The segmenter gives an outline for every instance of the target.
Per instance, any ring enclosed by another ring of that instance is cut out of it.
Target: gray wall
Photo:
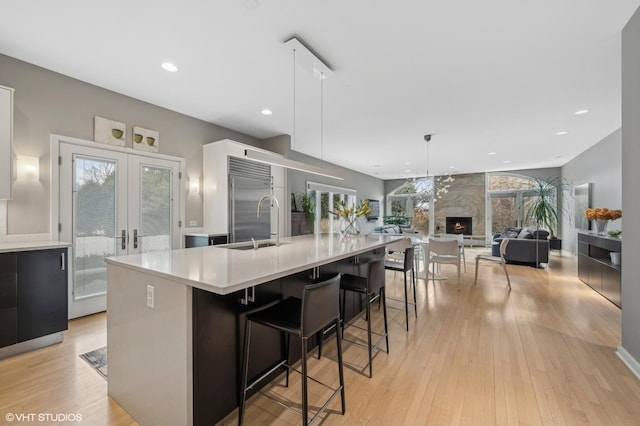
[[[596,207],[614,209],[620,209],[622,202],[622,191],[621,187],[622,177],[622,131],[618,129],[598,143],[587,150],[566,164],[562,168],[562,177],[575,186],[591,182],[591,206]],[[577,233],[574,220],[562,229],[563,250],[570,253],[576,254],[576,245]],[[575,212],[575,201],[573,197],[568,197],[565,201],[564,207],[574,217],[580,212]],[[610,222],[608,229],[622,229],[622,219]]]
[[[50,156],[49,140],[52,133],[84,139],[93,140],[93,120],[96,115],[127,123],[127,137],[132,134],[131,126],[136,125],[160,131],[160,153],[186,158],[185,186],[189,178],[202,176],[202,144],[227,138],[256,146],[262,146],[258,139],[94,86],[4,55],[0,55],[0,85],[15,88],[14,111],[14,152],[18,155],[37,156],[40,160],[40,183],[15,182],[13,197],[7,204],[8,234],[49,233],[50,212],[49,197],[51,184],[49,180]],[[196,220],[198,225],[202,227],[202,196],[188,195],[186,199],[186,223]],[[132,144],[129,138],[128,147]]]
[[[640,293],[640,263],[635,262],[635,257],[640,251],[640,197],[638,197],[638,182],[640,182],[640,122],[640,54],[640,9],[638,9],[624,28],[622,34],[622,208],[625,219],[625,225],[622,243],[623,260],[622,267],[622,348],[640,363]]]
[[[288,189],[289,193],[299,194],[306,192],[306,183],[309,181],[357,190],[357,197],[359,201],[365,199],[376,199],[381,201],[381,211],[384,194],[384,181],[380,179],[348,169],[326,162],[322,162],[316,158],[310,157],[295,151],[290,151],[289,158],[338,172],[344,176],[345,180],[339,180],[289,169],[287,173]],[[368,233],[373,232],[373,228],[382,223],[382,210],[381,215],[378,221],[367,222],[361,229],[363,233]],[[288,211],[290,211],[290,199],[287,201]]]

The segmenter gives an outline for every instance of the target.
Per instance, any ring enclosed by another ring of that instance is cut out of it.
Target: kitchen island
[[[307,235],[281,239],[281,246],[244,250],[228,245],[203,247],[107,258],[108,285],[107,300],[108,392],[139,424],[168,425],[213,424],[237,407],[241,344],[246,312],[283,297],[300,295],[311,274],[322,272],[343,272],[365,275],[367,260],[384,256],[384,246],[402,237],[381,235],[344,238],[338,235]],[[254,376],[267,369],[280,357],[282,345],[279,334],[264,330],[254,346],[250,376]],[[347,318],[360,309],[360,300],[346,300]]]

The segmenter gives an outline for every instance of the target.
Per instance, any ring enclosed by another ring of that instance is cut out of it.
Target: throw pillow
[[[506,227],[503,231],[501,235],[502,238],[517,238],[522,228]]]
[[[549,235],[549,232],[545,230],[537,230],[533,232],[533,238],[536,239],[547,239]]]

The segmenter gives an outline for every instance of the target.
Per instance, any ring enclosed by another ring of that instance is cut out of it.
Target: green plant
[[[386,225],[409,225],[411,221],[409,217],[405,216],[397,215],[393,215],[395,216],[383,216],[383,224]]]
[[[568,212],[558,202],[558,196],[571,196],[571,185],[561,178],[556,178],[546,181],[536,178],[532,178],[532,187],[531,192],[524,197],[521,208],[523,208],[525,220],[530,220],[537,225],[546,227],[549,231],[550,238],[555,239],[557,227],[562,216],[569,218]]]
[[[315,198],[312,194],[308,193],[304,193],[299,196],[299,204],[302,210],[306,215],[308,223],[313,224],[315,221],[315,209],[316,207]]]
[[[352,221],[361,216],[370,214],[371,210],[369,207],[369,200],[364,200],[359,204],[348,207],[344,201],[340,200],[335,203],[334,211],[329,211],[329,213],[350,221]]]

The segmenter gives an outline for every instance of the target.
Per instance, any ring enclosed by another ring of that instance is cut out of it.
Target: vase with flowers
[[[598,235],[605,235],[607,226],[610,220],[615,220],[621,218],[622,214],[621,210],[611,210],[607,208],[589,208],[585,210],[585,217],[589,220],[593,221]]]
[[[335,203],[335,207],[333,211],[328,212],[340,218],[340,231],[343,236],[356,236],[360,234],[359,219],[362,215],[367,215],[371,213],[368,200],[364,200],[360,204],[348,206],[345,202],[340,200]]]

